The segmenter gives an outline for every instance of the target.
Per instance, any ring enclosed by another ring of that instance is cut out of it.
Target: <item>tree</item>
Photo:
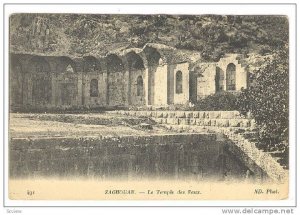
[[[260,140],[264,143],[266,148],[276,147],[276,145],[288,142],[288,130],[289,102],[289,87],[288,53],[287,48],[275,53],[273,59],[268,59],[266,63],[255,73],[255,81],[250,87],[241,93],[238,100],[241,113],[250,112],[256,121],[258,129]]]

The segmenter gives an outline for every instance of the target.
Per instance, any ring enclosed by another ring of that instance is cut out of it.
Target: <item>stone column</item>
[[[52,92],[51,97],[51,106],[55,107],[56,105],[56,101],[55,103],[56,99],[57,90],[56,77],[56,76],[53,72],[51,75],[51,89],[52,87],[51,92],[52,90],[51,94]]]
[[[125,104],[123,105],[127,106],[131,104],[131,98],[130,100],[131,94],[131,84],[130,86],[131,82],[130,71],[126,69],[126,71],[124,73],[124,92],[123,92],[125,95]]]
[[[80,106],[82,105],[82,93],[83,81],[83,77],[81,71],[79,74],[78,72],[77,81],[78,79],[77,84],[77,105]]]
[[[145,69],[144,87],[144,90],[145,94],[144,92],[145,100],[145,105],[148,106],[149,104],[149,71],[147,67]]]

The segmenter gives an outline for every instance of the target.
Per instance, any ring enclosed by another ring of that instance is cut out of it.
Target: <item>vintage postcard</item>
[[[170,14],[30,13],[14,13],[9,16],[9,123],[8,164],[9,170],[8,195],[11,200],[286,200],[289,196],[289,17],[279,14],[270,15]]]

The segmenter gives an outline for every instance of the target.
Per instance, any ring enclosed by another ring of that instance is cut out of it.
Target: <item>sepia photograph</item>
[[[8,196],[10,200],[284,200],[289,198],[289,41],[289,18],[285,15],[175,14],[51,13],[14,13],[9,16],[8,84],[9,88],[8,145]]]

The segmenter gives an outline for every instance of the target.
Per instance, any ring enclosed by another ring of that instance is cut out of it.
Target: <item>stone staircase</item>
[[[271,179],[277,182],[286,182],[288,179],[288,170],[278,162],[278,161],[272,154],[272,153],[261,150],[256,146],[257,136],[255,120],[250,118],[249,116],[243,116],[237,111],[114,111],[114,113],[130,116],[145,117],[150,118],[156,122],[166,127],[167,129],[175,131],[179,133],[184,132],[192,132],[190,133],[198,132],[222,134],[233,142],[236,147],[233,147],[233,151],[237,149],[237,153],[241,155],[241,159],[244,159],[245,162],[249,164],[249,168],[254,163],[260,167]]]
[[[115,111],[116,114],[120,114],[130,116],[144,117],[148,117],[160,124],[175,125],[189,125],[206,126],[223,127],[246,128],[255,128],[255,121],[249,117],[242,116],[238,111]]]

